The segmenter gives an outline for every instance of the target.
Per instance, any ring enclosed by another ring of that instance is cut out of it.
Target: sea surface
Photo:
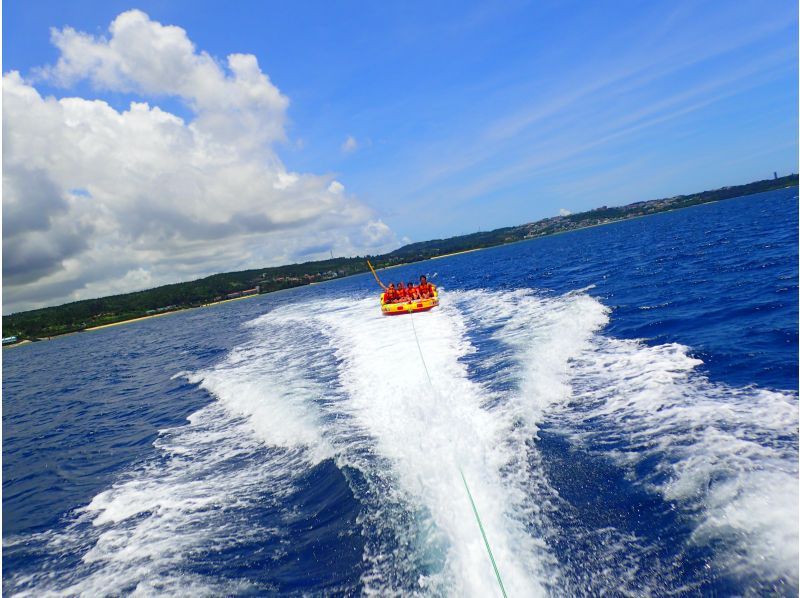
[[[508,596],[687,595],[798,595],[798,195],[791,188],[382,271],[385,281],[413,280],[424,273],[442,289],[440,307],[428,313],[382,318],[375,283],[369,274],[3,350],[3,589],[6,596],[86,595],[344,595],[499,596],[499,586],[461,477],[464,473]]]

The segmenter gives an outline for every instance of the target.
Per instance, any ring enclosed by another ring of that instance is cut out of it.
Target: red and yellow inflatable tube
[[[433,296],[429,298],[413,300],[401,303],[385,303],[384,298],[386,294],[381,294],[381,308],[383,315],[400,315],[408,313],[427,311],[439,305],[438,292],[435,288]]]

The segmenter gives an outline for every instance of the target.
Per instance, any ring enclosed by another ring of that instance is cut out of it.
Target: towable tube
[[[439,305],[438,292],[435,288],[433,296],[428,298],[413,300],[401,303],[384,303],[385,293],[381,295],[381,310],[384,315],[400,315],[408,313],[427,311]]]

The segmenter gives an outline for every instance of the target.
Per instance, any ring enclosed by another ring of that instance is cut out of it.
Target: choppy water
[[[424,315],[381,317],[372,280],[363,276],[6,350],[3,355],[3,590],[10,595],[172,594],[177,595],[349,594],[498,595],[497,585],[458,470],[468,479],[509,596],[627,594],[796,594],[798,590],[798,193],[789,189],[390,270],[399,281],[425,272],[443,288],[441,307]]]

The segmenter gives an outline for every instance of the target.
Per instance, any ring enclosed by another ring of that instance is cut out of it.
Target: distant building
[[[149,315],[160,313],[177,309],[177,305],[170,305],[154,309],[148,310],[144,314]],[[112,314],[105,314],[107,315],[114,315]]]
[[[778,172],[774,171],[774,179],[777,180],[778,176],[777,177],[777,173]]]
[[[260,285],[255,286],[257,287],[241,291],[233,292],[226,295],[226,299],[232,299],[251,295],[260,294]]]

